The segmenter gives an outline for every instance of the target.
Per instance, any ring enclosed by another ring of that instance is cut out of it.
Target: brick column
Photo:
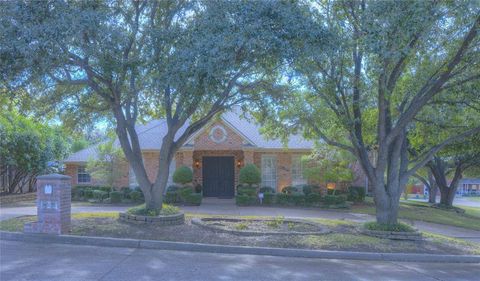
[[[254,154],[253,150],[245,150],[243,151],[244,159],[244,164],[254,164]]]
[[[183,151],[183,165],[189,167],[193,169],[193,150],[185,150],[187,151]]]
[[[33,233],[64,234],[70,232],[71,218],[71,177],[58,174],[50,174],[37,177],[37,217],[38,221],[30,223],[24,224],[24,232]]]

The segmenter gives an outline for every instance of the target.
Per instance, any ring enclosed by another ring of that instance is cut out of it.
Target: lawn
[[[402,201],[400,203],[399,218],[410,220],[416,220],[435,223],[456,226],[476,230],[480,230],[480,208],[468,207],[460,207],[466,210],[465,214],[456,213],[455,211],[448,211],[430,207],[428,203],[413,201]],[[375,209],[372,198],[367,198],[365,204],[360,204],[352,206],[352,209],[348,212],[364,213],[374,215],[375,213]]]
[[[236,235],[229,233],[220,233],[191,224],[192,218],[206,216],[195,214],[186,214],[186,224],[175,226],[161,226],[134,224],[118,221],[118,213],[110,213],[84,213],[72,215],[72,235],[126,238],[186,242],[265,247],[312,249],[375,252],[399,252],[445,254],[480,254],[480,245],[439,235],[425,234],[426,239],[422,241],[396,241],[372,237],[364,235],[358,232],[358,223],[338,220],[310,219],[333,232],[319,235],[297,235],[279,236],[275,235],[253,236]],[[36,220],[36,216],[25,216],[0,222],[0,230],[7,231],[22,231],[24,223]],[[273,218],[256,216],[241,217],[235,216],[207,216],[209,217],[219,217],[252,219]]]

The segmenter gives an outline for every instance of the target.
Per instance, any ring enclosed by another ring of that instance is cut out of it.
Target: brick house
[[[284,186],[306,184],[307,180],[303,177],[301,157],[310,153],[314,144],[298,135],[292,135],[289,139],[286,148],[280,140],[269,140],[260,134],[260,127],[246,117],[240,117],[241,113],[234,111],[223,113],[219,118],[212,121],[194,135],[180,148],[170,166],[169,185],[175,168],[182,166],[191,167],[194,173],[194,182],[202,184],[204,196],[221,197],[232,197],[235,193],[235,187],[238,183],[239,170],[246,164],[252,163],[261,169],[262,177],[262,186],[270,186],[280,191]],[[158,161],[162,138],[167,129],[165,120],[154,120],[146,124],[137,126],[137,131],[143,153],[143,158],[149,178],[152,182],[156,176],[158,165]],[[88,158],[96,156],[96,147],[92,146],[71,155],[64,162],[66,166],[66,174],[72,177],[72,185],[92,185],[101,184],[95,179],[90,177],[85,168]],[[134,173],[126,162],[118,164],[118,168],[124,172],[114,185],[120,187],[133,187],[137,185]],[[362,179],[358,178],[359,182],[362,183]]]

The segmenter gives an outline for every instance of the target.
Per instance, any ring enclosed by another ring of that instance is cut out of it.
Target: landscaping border
[[[183,212],[177,214],[171,215],[152,216],[134,215],[122,212],[118,214],[120,220],[125,222],[143,224],[152,224],[164,226],[169,225],[180,225],[185,223],[185,216]]]
[[[418,262],[459,263],[480,263],[480,255],[446,255],[424,254],[396,253],[381,253],[359,252],[337,251],[313,250],[282,248],[252,247],[242,246],[233,246],[209,244],[164,241],[129,239],[65,235],[30,234],[0,231],[0,240],[18,241],[40,243],[54,243],[98,246],[136,248],[166,250],[188,251],[212,253],[235,254],[260,255],[290,257],[315,258],[322,259],[374,260],[381,261]]]
[[[243,236],[250,236],[273,235],[280,235],[278,236],[287,235],[320,235],[330,233],[331,231],[320,225],[309,221],[300,220],[292,219],[284,219],[283,222],[286,223],[290,222],[307,224],[313,226],[318,227],[319,231],[300,232],[296,231],[286,232],[265,232],[259,231],[237,230],[232,230],[214,226],[203,223],[206,221],[229,221],[233,222],[252,221],[275,221],[275,219],[245,219],[223,218],[218,218],[213,217],[209,218],[192,218],[191,223],[198,226],[212,231],[226,233]]]

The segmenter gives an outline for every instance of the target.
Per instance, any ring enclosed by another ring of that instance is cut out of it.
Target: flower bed
[[[280,218],[272,219],[244,219],[222,218],[192,218],[192,224],[217,232],[223,232],[237,235],[250,236],[273,235],[317,235],[329,233],[330,231],[326,228],[315,223],[305,221]]]
[[[139,215],[134,215],[126,213],[119,213],[119,219],[126,222],[143,224],[168,225],[180,225],[185,223],[185,217],[184,213],[180,213],[172,215],[147,216]]]

